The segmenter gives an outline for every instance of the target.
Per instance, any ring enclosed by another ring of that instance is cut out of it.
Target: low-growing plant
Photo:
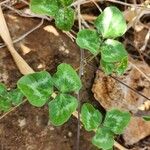
[[[52,124],[56,126],[59,126],[67,122],[71,116],[76,110],[78,106],[78,100],[72,94],[77,92],[81,89],[82,85],[81,81],[78,75],[74,69],[68,64],[62,63],[57,68],[57,72],[52,76],[46,71],[37,72],[35,73],[26,75],[19,79],[17,83],[17,89],[9,91],[7,91],[6,87],[2,84],[0,84],[0,111],[8,111],[12,105],[13,106],[18,105],[22,100],[23,97],[26,97],[29,103],[34,106],[39,107],[43,107],[41,106],[47,105],[49,109],[49,119]],[[87,131],[95,131],[96,133],[92,140],[93,144],[100,148],[109,149],[113,147],[115,134],[121,134],[128,123],[130,119],[130,113],[121,111],[116,109],[113,109],[107,112],[103,124],[102,121],[102,114],[90,104],[86,103],[82,105],[81,114],[81,120],[84,126]]]
[[[52,77],[47,71],[43,71],[30,74],[24,76],[18,80],[17,85],[17,89],[7,91],[6,87],[2,84],[0,84],[0,111],[7,111],[13,106],[17,105],[22,102],[23,97],[26,97],[30,104],[36,107],[41,107],[47,105],[49,109],[49,119],[52,124],[56,126],[59,126],[67,122],[71,116],[76,110],[78,106],[78,100],[74,95],[81,89],[82,85],[81,81],[78,75],[74,69],[68,64],[62,63],[57,67],[57,71]],[[101,56],[100,63],[101,67],[106,74],[110,74],[115,73],[120,75],[124,73],[127,67],[128,61],[128,56],[123,44],[114,39],[121,36],[127,31],[127,26],[125,20],[121,11],[117,8],[113,6],[105,8],[103,12],[98,16],[94,24],[96,29],[84,29],[78,32],[76,42],[79,46],[83,49],[89,50],[94,56],[99,55]],[[92,131],[96,132],[94,137],[92,139],[92,143],[96,146],[105,150],[112,149],[114,142],[115,135],[122,134],[130,119],[130,113],[126,112],[116,109],[108,110],[105,117],[96,109],[89,103],[84,103],[81,108],[81,120],[85,129],[88,131]],[[75,10],[71,6],[74,0],[31,0],[30,7],[32,12],[42,15],[47,15],[53,17],[56,25],[59,29],[67,31],[71,29],[74,23],[75,14]]]

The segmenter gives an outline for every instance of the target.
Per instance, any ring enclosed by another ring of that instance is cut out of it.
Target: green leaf
[[[2,95],[7,92],[7,90],[6,86],[2,83],[0,83],[0,95]]]
[[[128,57],[127,51],[125,49],[124,45],[118,41],[110,39],[107,39],[103,44],[103,46],[101,48],[101,53],[102,59],[106,62],[118,62],[125,58],[126,57]]]
[[[26,96],[30,103],[34,106],[40,107],[44,105],[46,103],[53,91],[51,75],[47,72],[45,71],[41,71],[43,72],[39,72],[23,76],[18,82],[17,84],[19,89],[20,89],[22,93]]]
[[[118,64],[117,67],[116,72],[118,75],[122,75],[126,70],[128,66],[128,57],[123,58]]]
[[[15,90],[11,90],[8,94],[10,100],[13,105],[17,105],[22,102],[24,96],[20,90],[18,89],[13,89]]]
[[[71,5],[73,2],[73,0],[60,0],[61,3],[64,7],[67,6]]]
[[[53,79],[54,86],[60,91],[66,93],[71,92],[75,92],[79,91],[82,86],[81,81],[78,75],[74,69],[73,69],[70,65],[64,63],[60,64],[57,68],[57,72],[54,74]]]
[[[129,112],[126,112],[115,109],[111,109],[113,110],[107,111],[106,116],[104,122],[104,126],[110,129],[113,133],[118,134],[122,134],[124,130],[127,126],[130,120],[130,116],[131,117]]]
[[[143,116],[143,119],[146,121],[150,121],[150,115],[146,115],[148,116]]]
[[[106,62],[101,59],[101,62],[100,60],[102,70],[108,75],[114,73],[112,72],[119,74],[117,75],[121,75],[126,71],[128,64],[128,59],[126,56],[125,58],[120,61],[121,62],[116,63],[112,63]]]
[[[102,35],[105,38],[114,38],[122,36],[125,32],[126,32],[127,28],[126,22],[122,12],[116,7],[112,6],[105,8],[103,12],[99,15],[95,22],[95,25],[98,30]]]
[[[2,111],[7,112],[11,107],[11,102],[6,99],[8,98],[0,97],[0,113]]]
[[[70,95],[66,94],[59,94],[56,98],[49,103],[49,115],[50,121],[51,121],[53,125],[58,126],[62,125],[63,124],[68,121],[68,120],[73,112],[77,109],[78,103],[77,99],[74,97]]]
[[[96,55],[100,52],[99,48],[100,50],[100,43],[101,41],[98,34],[95,30],[91,30],[85,29],[83,31],[82,29],[79,33],[78,31],[76,42],[81,48],[89,50],[92,54]]]
[[[67,31],[71,30],[71,29],[74,24],[74,10],[71,8],[62,8],[61,10],[60,8],[55,17],[55,23],[56,25],[59,29]]]
[[[11,105],[11,104],[7,97],[7,89],[5,85],[1,83],[0,84],[0,113],[2,111],[6,112],[10,109]]]
[[[31,11],[34,13],[42,15],[55,16],[55,15],[58,11],[59,10],[59,6],[57,0],[31,0],[30,7]]]
[[[103,127],[101,128],[100,128],[97,130],[95,135],[92,139],[92,141],[93,145],[94,145],[101,149],[101,148],[107,150],[112,148],[114,144],[114,138],[113,134],[108,128],[104,127]]]
[[[81,109],[81,119],[84,126],[87,131],[91,131],[97,128],[98,128],[98,127],[102,121],[102,114],[98,111],[100,110],[95,109],[91,104],[87,103],[83,104],[83,105]]]
[[[100,64],[103,71],[108,75],[113,73],[113,71],[114,73],[116,68],[115,64],[106,62],[101,59]]]

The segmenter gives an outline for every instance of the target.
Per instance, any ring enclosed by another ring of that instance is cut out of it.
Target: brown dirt
[[[54,127],[49,123],[48,118],[48,112],[47,107],[40,108],[36,108],[27,103],[25,103],[0,121],[0,150],[65,150],[73,150],[76,146],[76,142],[77,120],[72,117],[66,124],[61,127]],[[80,52],[76,45],[64,34],[60,32],[58,37],[42,29],[50,23],[45,22],[39,29],[35,31],[20,42],[15,45],[15,46],[18,51],[24,58],[27,62],[35,71],[39,71],[44,69],[52,73],[56,70],[56,66],[62,62],[72,64],[76,69],[79,65]],[[14,88],[18,79],[22,76],[19,72],[10,54],[6,48],[2,48],[0,51],[0,80],[5,83],[9,87]],[[7,21],[11,34],[14,39],[18,37],[39,23],[40,19],[34,19],[24,18],[13,15],[11,13],[6,15]],[[86,65],[85,72],[83,80],[84,87],[81,94],[81,101],[84,102],[85,100],[94,101],[90,90],[92,85],[94,76],[95,70],[91,65]],[[97,148],[93,147],[90,141],[91,135],[83,130],[81,130],[81,135],[80,150],[88,149],[86,150],[93,150]],[[23,44],[32,50],[28,54],[24,55],[20,47],[21,44]],[[67,52],[61,50],[62,45]],[[42,64],[42,69],[37,67]]]
[[[76,147],[77,120],[73,117],[64,125],[60,127],[55,127],[50,124],[48,120],[48,111],[46,106],[41,108],[36,108],[32,106],[28,103],[25,103],[1,120],[0,121],[0,150],[74,150]],[[35,71],[46,70],[51,73],[54,73],[58,64],[65,62],[73,65],[76,69],[79,65],[80,51],[76,45],[65,34],[59,31],[59,36],[56,36],[52,33],[45,31],[43,28],[51,24],[47,22],[43,22],[45,23],[38,29],[18,43],[14,45],[18,51],[23,57],[27,62]],[[0,49],[0,82],[4,82],[8,88],[15,88],[17,80],[22,76],[16,66],[7,48],[2,48],[4,49]],[[15,15],[11,12],[7,11],[7,15],[5,15],[13,39],[15,39],[37,25],[41,21],[38,19],[32,19],[20,17]],[[82,78],[83,86],[81,93],[81,102],[89,101],[89,102],[94,104],[97,107],[102,110],[100,104],[96,102],[91,91],[92,85],[94,81],[95,75],[97,68],[97,64],[95,60],[93,60],[92,63],[86,65],[84,75]],[[145,40],[138,37],[135,37],[131,29],[126,35],[124,40],[127,48],[130,54],[134,58],[141,59],[137,51],[138,48],[133,47],[134,43],[133,41],[136,40],[142,45],[141,41]],[[91,143],[91,138],[92,134],[85,131],[86,130],[81,130],[80,150],[97,150]],[[147,138],[127,148],[134,148],[134,150],[149,150],[149,145],[150,137]],[[142,54],[147,64],[150,64],[149,53],[149,44],[147,45],[147,51]],[[25,54],[21,48],[21,44],[27,47],[31,50],[29,53]],[[125,143],[119,136],[118,139],[123,145]],[[143,34],[148,32],[142,32]],[[86,56],[90,56],[87,53]],[[97,10],[95,13],[97,14]],[[139,38],[139,42],[137,39]],[[141,35],[140,33],[137,34]]]

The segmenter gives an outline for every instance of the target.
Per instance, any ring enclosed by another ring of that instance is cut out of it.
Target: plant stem
[[[5,19],[0,5],[0,34],[6,45],[7,45],[8,49],[11,54],[13,58],[21,73],[25,75],[26,74],[32,73],[34,72],[33,70],[26,62],[18,53],[15,49],[13,45],[13,43],[11,39],[10,35]]]
[[[0,5],[0,34],[2,37],[2,38],[7,46],[10,52],[13,57],[15,62],[19,69],[22,74],[24,75],[32,73],[34,73],[34,71],[25,61],[18,53],[14,48],[13,45],[9,32],[5,19],[3,15],[3,13]],[[22,104],[26,102],[28,100],[24,100],[23,102],[14,107],[9,111],[6,113],[1,117],[0,118],[1,119],[3,118],[11,112],[15,110],[17,108]],[[129,150],[125,148],[117,142],[115,140],[114,146],[121,150]],[[80,118],[78,113],[76,110],[73,114],[77,119]],[[56,94],[54,93],[51,95],[56,96]]]

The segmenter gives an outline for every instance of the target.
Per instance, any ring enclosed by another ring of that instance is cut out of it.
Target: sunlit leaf
[[[71,29],[74,24],[74,10],[71,8],[63,8],[59,9],[55,17],[55,23],[58,28],[62,30],[68,31],[71,30]]]
[[[91,131],[97,128],[98,128],[98,127],[102,121],[102,114],[98,111],[100,110],[95,109],[91,104],[87,103],[83,104],[83,105],[81,109],[81,119],[84,126],[87,131]]]
[[[71,92],[75,92],[80,90],[81,86],[82,86],[81,81],[78,75],[74,69],[69,65],[64,63],[60,64],[57,68],[57,72],[54,74],[53,78],[54,86],[59,90],[62,92],[66,93]]]
[[[143,116],[143,119],[146,121],[150,121],[150,115],[146,115],[148,116]]]
[[[101,127],[103,128],[100,128],[97,130],[95,135],[92,140],[93,145],[94,145],[101,149],[101,148],[105,150],[108,150],[112,148],[114,144],[114,137],[112,131],[105,127]]]
[[[55,16],[55,15],[58,11],[59,10],[59,6],[57,0],[31,0],[30,4],[30,8],[32,12],[38,14],[42,15]]]
[[[98,34],[95,30],[91,30],[85,29],[83,31],[82,29],[79,33],[78,31],[76,42],[81,48],[89,50],[92,54],[97,55],[100,51],[100,43],[101,41]]]
[[[130,120],[130,116],[131,117],[129,112],[126,112],[115,109],[111,109],[113,110],[107,111],[106,116],[104,122],[104,126],[110,129],[113,133],[118,134],[122,134],[124,130],[127,126]]]
[[[68,120],[73,112],[77,109],[78,103],[77,99],[74,97],[70,95],[66,94],[59,94],[55,99],[50,102],[48,106],[49,106],[49,116],[50,120],[53,125],[58,126],[63,124],[68,121]]]
[[[128,57],[127,51],[125,49],[124,45],[118,41],[110,39],[106,40],[103,44],[101,48],[101,53],[102,59],[106,62],[118,62],[125,58],[126,57]]]
[[[95,25],[98,30],[102,35],[105,38],[114,38],[122,36],[125,32],[126,32],[127,28],[126,22],[122,12],[116,7],[112,6],[108,7],[106,7],[104,11],[99,15],[95,22]]]
[[[52,86],[52,82],[51,77],[49,73],[45,71],[41,71],[43,72],[39,72],[23,76],[17,83],[18,87],[21,91],[27,98],[30,103],[34,106],[40,107],[44,105],[47,101],[48,100],[50,95],[51,95],[53,90]]]

